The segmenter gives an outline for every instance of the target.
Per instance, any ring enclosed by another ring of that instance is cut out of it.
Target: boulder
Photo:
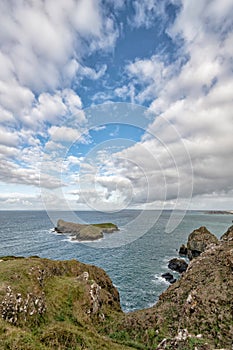
[[[220,239],[224,241],[228,241],[233,240],[233,225],[231,226],[230,226],[226,232],[222,235]]]
[[[192,259],[197,257],[202,253],[205,251],[206,247],[210,245],[211,244],[217,245],[219,242],[216,236],[211,233],[205,226],[203,226],[198,229],[194,230],[189,236],[188,238],[187,249],[187,254],[189,259],[192,260]]]
[[[161,276],[167,281],[171,283],[171,284],[176,282],[176,280],[170,272],[165,272],[167,273],[163,273]]]
[[[184,259],[174,258],[169,261],[168,268],[170,268],[170,269],[179,273],[182,273],[186,271],[188,266],[188,265]]]

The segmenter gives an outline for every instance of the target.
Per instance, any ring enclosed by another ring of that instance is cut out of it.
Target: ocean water
[[[204,225],[213,233],[220,237],[232,223],[232,215],[207,214],[203,212],[188,212],[178,226],[170,233],[166,233],[166,228],[171,212],[165,211],[159,214],[155,211],[147,211],[140,221],[134,221],[140,216],[140,211],[127,210],[116,213],[84,212],[78,212],[78,217],[84,222],[112,222],[118,225],[121,230],[111,235],[106,235],[103,242],[94,242],[90,244],[72,242],[65,236],[52,233],[53,224],[45,211],[0,211],[0,256],[12,255],[19,256],[27,256],[36,255],[47,258],[60,260],[75,259],[88,264],[93,264],[102,268],[106,271],[119,291],[123,310],[127,312],[148,307],[156,303],[159,296],[169,285],[160,275],[168,270],[167,265],[171,258],[178,256],[178,249],[182,243],[186,243],[188,235],[196,228]],[[53,214],[53,218],[61,218],[65,220],[70,220],[70,212],[58,212]],[[125,239],[128,234],[131,238],[128,243]],[[148,222],[151,222],[151,228],[147,230]],[[129,222],[133,223],[130,227],[126,226]]]

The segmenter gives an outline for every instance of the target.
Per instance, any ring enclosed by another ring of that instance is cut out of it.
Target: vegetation
[[[161,295],[157,304],[148,309],[125,314],[121,310],[118,292],[105,272],[97,267],[83,264],[75,260],[65,261],[53,261],[36,257],[24,258],[5,257],[0,259],[0,349],[23,350],[81,349],[90,350],[121,350],[125,349],[154,350],[170,349],[177,350],[209,350],[217,348],[231,349],[232,345],[233,333],[233,281],[232,277],[233,265],[233,240],[230,239],[211,246],[198,257],[192,260],[187,271]]]
[[[127,349],[127,347],[118,344],[112,339],[98,333],[95,325],[104,321],[99,317],[104,313],[107,320],[115,313],[121,315],[118,294],[105,272],[95,267],[82,264],[76,261],[52,261],[37,258],[15,259],[11,257],[4,257],[0,263],[0,309],[2,316],[0,322],[0,349],[23,350],[76,349],[97,350],[101,349],[118,350]],[[90,289],[94,281],[102,287],[100,297],[102,303],[96,313],[90,311],[93,305],[90,296]],[[19,307],[27,305],[28,295],[31,295],[31,308],[26,313]],[[42,298],[45,305],[42,313],[36,307]],[[88,272],[89,276],[87,282],[82,276],[83,272]],[[20,302],[16,301],[19,296],[21,298]],[[12,291],[9,295],[9,286]],[[16,317],[12,318],[14,312]]]
[[[107,228],[105,229],[117,229],[115,230],[119,229],[116,227],[118,226],[112,223],[99,223],[97,224],[90,224],[93,226],[98,227],[103,229]]]

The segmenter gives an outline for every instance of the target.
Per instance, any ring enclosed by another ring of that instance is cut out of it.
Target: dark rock
[[[220,239],[224,241],[228,241],[233,240],[233,225],[231,226],[230,226],[226,232],[222,235]]]
[[[176,282],[176,279],[174,278],[168,282],[170,282],[172,284]]]
[[[211,233],[206,227],[203,226],[198,229],[194,230],[189,236],[188,238],[187,249],[187,254],[189,259],[192,260],[192,259],[197,257],[202,253],[205,251],[206,247],[210,245],[211,244],[217,245],[219,242],[216,236]]]
[[[169,261],[168,268],[169,268],[174,271],[181,273],[185,272],[188,266],[188,265],[185,260],[176,258],[174,258]]]
[[[188,251],[186,246],[183,244],[182,245],[179,250],[179,255],[182,256],[187,256]]]
[[[169,272],[165,272],[167,273],[163,273],[161,276],[167,281],[171,283],[173,283],[177,280],[175,279],[174,279],[173,275]]]

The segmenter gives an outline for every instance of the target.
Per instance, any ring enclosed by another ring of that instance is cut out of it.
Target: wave
[[[152,280],[153,283],[161,285],[161,284],[166,285],[167,285],[167,286],[171,284],[163,278],[160,274],[155,274],[153,279]]]

